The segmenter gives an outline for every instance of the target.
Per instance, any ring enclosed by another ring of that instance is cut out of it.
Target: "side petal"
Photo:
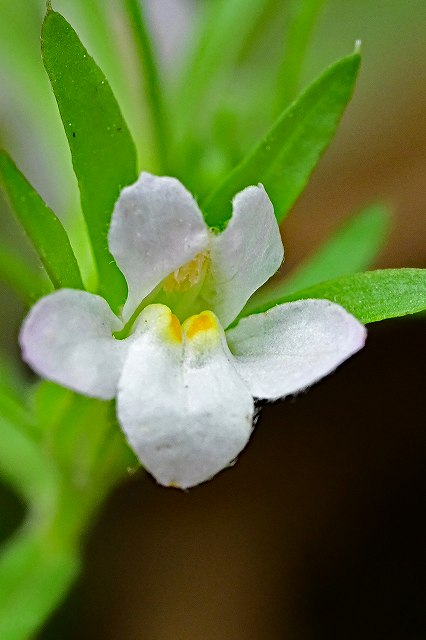
[[[108,238],[110,251],[127,280],[128,286],[128,298],[123,310],[123,319],[128,320],[141,301],[166,277],[206,248],[208,244],[208,231],[198,206],[193,197],[177,179],[168,177],[158,177],[143,172],[136,183],[123,189],[114,209]]]
[[[207,307],[215,312],[224,327],[228,326],[236,317],[252,294],[276,272],[283,260],[284,251],[272,204],[263,185],[248,187],[234,197],[233,204],[233,214],[225,230],[217,235],[211,235],[211,268],[205,282],[205,287]]]
[[[235,357],[237,370],[246,382],[255,397],[274,400],[303,390],[331,372],[346,359],[363,347],[366,336],[366,328],[342,307],[329,301],[308,299],[279,305],[263,313],[253,315],[241,320],[238,325],[227,332],[228,346]]]
[[[120,380],[117,407],[119,420],[129,442],[144,466],[161,485],[188,488],[207,480],[231,463],[246,445],[251,434],[254,405],[250,392],[231,364],[222,331],[215,316],[208,312],[200,314],[198,323],[192,318],[185,322],[182,343],[176,339],[176,320],[168,308],[161,305],[150,305],[142,313],[139,321],[149,327],[131,346]]]
[[[122,323],[112,312],[104,299],[98,296],[82,291],[62,289],[43,298],[33,307],[24,322],[20,335],[20,343],[24,360],[41,376],[86,395],[108,400],[115,396],[118,381],[129,342],[116,340],[111,333],[122,328]]]

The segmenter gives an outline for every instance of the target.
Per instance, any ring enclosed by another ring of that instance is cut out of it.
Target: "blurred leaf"
[[[54,213],[43,201],[37,192],[28,182],[5,151],[0,151],[0,179],[13,211],[32,243],[55,288],[67,287],[79,289],[83,287],[78,265],[66,233],[60,221]],[[16,282],[23,286],[25,279],[21,273],[16,275]],[[35,285],[40,285],[36,278]],[[36,289],[36,294],[42,291]]]
[[[343,224],[336,234],[329,239],[315,254],[291,274],[282,281],[260,290],[252,296],[246,307],[246,311],[271,303],[285,295],[295,291],[299,291],[320,282],[359,272],[369,268],[383,244],[387,234],[390,218],[388,210],[384,207],[379,205],[371,205],[348,221]]]
[[[79,490],[83,490],[86,483],[92,483],[91,492],[95,489],[93,483],[95,478],[102,477],[104,467],[108,468],[108,477],[102,481],[96,490],[104,493],[103,482],[108,489],[118,472],[120,476],[133,458],[116,419],[113,404],[111,403],[79,395],[56,384],[45,381],[38,385],[34,395],[36,419],[43,434],[45,442],[61,469],[74,479],[78,478]],[[113,452],[113,459],[110,458],[108,452]],[[76,451],[80,452],[78,456],[74,455]]]
[[[35,442],[25,432],[21,425],[13,423],[0,407],[0,478],[14,488],[27,503],[31,504],[33,509],[37,512],[37,517],[50,517],[56,500],[57,470],[44,456]]]
[[[45,618],[58,603],[77,572],[78,558],[66,535],[66,520],[62,537],[53,539],[50,525],[57,512],[60,486],[58,469],[31,439],[18,427],[6,418],[0,408],[0,479],[12,486],[30,506],[26,523],[6,544],[0,555],[0,637],[9,640],[25,640],[39,628]]]
[[[259,19],[267,0],[214,0],[204,4],[204,16],[202,26],[198,29],[199,36],[192,49],[181,80],[182,84],[181,93],[179,101],[183,113],[189,116],[187,123],[191,123],[192,115],[200,106],[200,99],[204,92],[213,84],[215,74],[221,73],[232,64],[244,43],[245,39]]]
[[[62,549],[55,541],[46,539],[38,530],[33,532],[23,529],[9,541],[0,557],[0,592],[2,596],[0,600],[0,637],[5,640],[28,640],[42,625],[46,619],[62,600],[79,572],[80,560],[77,551],[73,548]]]
[[[14,251],[5,245],[0,244],[0,279],[4,281],[19,297],[26,305],[30,305],[43,296],[52,291],[51,283],[44,273],[39,268],[38,270],[24,260]]]
[[[426,269],[404,268],[378,270],[347,276],[321,283],[312,287],[285,296],[261,307],[256,308],[253,313],[265,311],[275,305],[295,300],[313,298],[330,300],[339,304],[365,324],[395,317],[417,313],[426,309]],[[250,315],[244,311],[242,315]]]
[[[301,73],[306,51],[310,41],[310,37],[314,26],[325,0],[291,0],[290,5],[290,22],[288,32],[285,41],[285,48],[283,60],[279,73],[276,104],[279,111],[283,109],[288,103],[296,97],[299,88],[299,84]]]
[[[159,70],[150,34],[147,26],[145,0],[125,0],[135,40],[138,50],[145,81],[143,87],[144,95],[149,107],[151,122],[156,144],[156,151],[158,155],[161,173],[169,173],[169,150],[171,146],[170,132],[168,118],[166,114],[166,107],[162,89]]]
[[[283,113],[266,136],[253,149],[248,155],[206,199],[201,205],[210,226],[220,226],[229,218],[231,211],[231,201],[234,195],[249,185],[263,183],[275,208],[277,219],[281,222],[304,188],[321,155],[333,137],[344,110],[352,94],[360,63],[360,55],[353,54],[338,61],[330,67],[306,89],[304,93]]]
[[[0,478],[12,486],[26,501],[29,509],[27,520],[21,530],[6,544],[0,556],[0,637],[9,640],[25,640],[38,630],[46,618],[59,603],[77,575],[80,565],[79,544],[100,504],[117,481],[125,475],[127,466],[133,459],[113,416],[111,404],[81,396],[52,383],[44,382],[36,387],[33,419],[37,421],[38,440],[28,437],[21,425],[14,423],[0,405]]]
[[[0,354],[0,393],[4,392],[19,401],[24,402],[24,399],[28,392],[28,386],[22,376],[20,371],[18,369],[16,361],[8,358],[4,354]]]
[[[107,248],[107,233],[114,205],[122,188],[137,180],[137,162],[135,146],[116,100],[104,75],[84,47],[73,29],[59,13],[49,10],[42,26],[42,47],[43,61],[54,91],[71,151],[74,170],[79,184],[82,207],[91,240],[99,277],[100,293],[116,308],[125,301],[126,283]]]

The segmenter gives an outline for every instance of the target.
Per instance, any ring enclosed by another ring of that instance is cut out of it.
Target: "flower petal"
[[[129,340],[116,340],[111,333],[122,328],[122,323],[112,312],[103,298],[86,292],[68,289],[62,289],[43,298],[32,308],[21,329],[20,340],[24,359],[39,375],[84,394],[103,399],[109,399],[114,397],[123,362],[129,345]]]
[[[110,250],[128,283],[128,298],[123,310],[123,316],[125,320],[129,318],[140,303],[165,277],[204,250],[208,244],[208,231],[198,206],[193,197],[177,179],[168,177],[158,177],[143,172],[135,184],[123,189],[115,206],[108,238]]]
[[[263,186],[249,186],[236,195],[233,201],[233,214],[225,230],[211,238],[211,268],[205,283],[205,298],[208,308],[213,310],[224,327],[228,326],[236,317],[252,294],[276,272],[284,258],[284,251],[272,204]]]
[[[366,334],[366,328],[340,306],[325,300],[315,300],[307,299],[276,306],[264,313],[256,314],[242,319],[237,326],[227,331],[227,339],[231,352],[235,355],[237,369],[255,397],[267,399],[276,399],[301,391],[331,372],[340,364],[364,345]]]
[[[147,470],[163,485],[187,488],[203,482],[230,464],[245,446],[251,434],[254,405],[250,392],[233,368],[220,324],[212,313],[205,312],[186,321],[183,326],[184,334],[180,343],[176,329],[177,320],[164,305],[150,305],[141,314],[139,324],[145,324],[146,330],[131,346],[119,384],[117,409],[119,420],[130,444]]]

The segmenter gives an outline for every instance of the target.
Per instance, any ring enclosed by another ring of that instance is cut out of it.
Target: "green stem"
[[[150,35],[146,25],[146,16],[143,3],[136,0],[125,0],[126,5],[139,54],[144,75],[146,95],[143,95],[143,99],[147,98],[153,133],[156,144],[160,169],[164,173],[169,173],[169,160],[170,134],[169,123],[166,111],[166,107],[161,85],[160,75]]]

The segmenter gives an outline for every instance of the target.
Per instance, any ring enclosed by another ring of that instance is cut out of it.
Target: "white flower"
[[[274,400],[301,391],[327,374],[364,345],[365,328],[339,305],[323,300],[303,300],[273,307],[269,311],[244,318],[234,327],[227,330],[252,294],[274,274],[283,260],[283,246],[271,203],[262,185],[248,187],[233,199],[233,215],[224,231],[216,233],[208,228],[194,199],[177,179],[142,174],[135,184],[123,190],[114,209],[109,235],[109,248],[128,283],[128,297],[120,318],[113,314],[104,298],[82,291],[64,289],[46,296],[34,306],[24,323],[20,338],[24,359],[44,377],[89,396],[104,399],[117,398],[117,416],[129,442],[142,463],[161,485],[187,488],[206,480],[230,464],[248,443],[252,430],[255,398]]]

